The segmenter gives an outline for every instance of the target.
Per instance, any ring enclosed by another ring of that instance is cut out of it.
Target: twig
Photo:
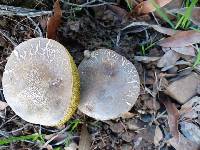
[[[153,17],[157,24],[160,26],[160,24],[157,19],[155,15],[154,16],[154,12],[152,12]]]
[[[0,29],[0,34],[1,34],[8,40],[12,43],[14,47],[17,46],[17,43],[16,43],[9,37]]]
[[[48,15],[52,13],[51,11],[39,11],[34,9],[30,9],[19,7],[10,6],[6,5],[0,5],[0,15],[14,16],[14,15],[18,16],[22,16],[35,17],[44,15]]]
[[[34,20],[27,16],[27,17],[32,23],[35,27],[35,31],[34,29],[35,32],[37,30],[40,37],[44,37],[43,36],[41,29],[40,29],[38,24],[35,23]]]
[[[48,144],[56,138],[61,134],[70,128],[69,127],[68,125],[67,127],[62,130],[59,132],[54,136],[47,141],[47,142],[41,147],[46,148]]]
[[[84,7],[87,8],[92,7],[96,7],[104,5],[116,5],[116,3],[109,2],[105,2],[100,0],[93,0],[80,5],[78,4],[67,2],[63,0],[63,3],[67,4],[67,5],[79,7],[84,8]],[[101,2],[98,4],[94,4],[92,3],[97,3],[95,2]]]
[[[18,115],[15,115],[13,116],[8,120],[1,125],[0,128],[1,128],[6,124],[11,121],[13,120],[11,119],[13,119]]]

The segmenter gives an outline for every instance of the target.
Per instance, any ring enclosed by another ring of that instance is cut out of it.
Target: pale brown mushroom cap
[[[114,119],[129,111],[133,107],[138,97],[140,89],[140,82],[138,73],[136,69],[133,64],[124,57],[111,50],[107,49],[101,49],[91,52],[90,58],[85,58],[81,63],[78,68],[80,76],[81,86],[81,94],[80,101],[79,110],[89,116],[99,120],[105,120]]]
[[[64,119],[70,108],[70,101],[71,103],[73,92],[72,94],[73,85],[72,66],[70,61],[71,57],[68,53],[65,47],[53,40],[44,38],[33,38],[18,45],[11,54],[5,67],[5,72],[4,72],[2,81],[3,85],[3,91],[7,102],[14,112],[18,115],[23,119],[29,122],[43,125],[52,126],[57,124]]]

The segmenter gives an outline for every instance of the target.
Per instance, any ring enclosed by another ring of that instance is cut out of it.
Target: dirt
[[[88,117],[77,111],[70,121],[60,128],[48,127],[31,124],[21,119],[8,107],[4,110],[0,110],[0,137],[5,138],[9,136],[18,136],[27,135],[35,133],[42,133],[44,136],[58,133],[64,128],[68,129],[50,142],[46,148],[42,148],[43,144],[39,142],[22,141],[0,146],[0,149],[46,149],[50,150],[54,148],[67,149],[71,142],[78,146],[80,141],[81,129],[82,124],[86,124],[91,143],[90,150],[98,150],[102,149],[109,150],[152,150],[161,149],[165,150],[174,149],[168,141],[171,137],[166,110],[162,102],[163,100],[168,99],[175,104],[178,109],[181,105],[162,91],[168,86],[168,84],[182,67],[177,66],[165,72],[161,71],[162,68],[158,68],[156,60],[147,61],[145,57],[145,62],[135,60],[134,56],[157,57],[162,57],[164,53],[161,47],[156,45],[145,51],[145,55],[141,50],[141,45],[157,41],[166,36],[150,28],[142,26],[135,26],[123,31],[120,30],[133,21],[145,21],[151,23],[156,23],[152,14],[139,16],[129,13],[129,9],[124,1],[114,1],[118,5],[105,5],[90,7],[73,7],[65,1],[61,3],[63,12],[62,22],[58,30],[57,40],[67,48],[78,66],[83,58],[84,50],[88,50],[92,51],[101,48],[109,48],[124,56],[128,59],[135,65],[140,76],[141,84],[141,88],[140,95],[136,103],[129,113],[122,117],[115,120],[105,121],[98,121]],[[14,48],[14,44],[18,44],[25,40],[39,36],[35,25],[31,20],[26,17],[0,15],[0,82],[2,77],[5,65],[8,57]],[[0,4],[4,4],[12,6],[23,7],[41,10],[52,10],[53,5],[53,1],[33,1],[31,0],[24,2],[20,0],[16,1],[11,0],[7,1],[1,0]],[[44,37],[46,34],[46,26],[47,16],[33,17],[33,21],[38,23]],[[74,120],[80,120],[80,124],[72,130],[72,124],[69,124]],[[70,2],[78,5],[86,3],[84,0],[79,0]],[[3,95],[1,81],[0,84],[0,100],[5,101]],[[167,27],[166,22],[158,18],[162,25]],[[161,140],[154,142],[154,136]],[[155,128],[159,128],[159,136]],[[108,1],[105,3],[111,3],[112,1]],[[46,143],[49,139],[45,138]],[[173,64],[177,62],[176,59]]]

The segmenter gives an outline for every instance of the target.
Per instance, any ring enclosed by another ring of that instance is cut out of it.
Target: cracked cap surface
[[[71,55],[67,52],[66,48],[59,43],[53,40],[45,38],[33,38],[18,45],[11,54],[6,65],[2,80],[3,86],[3,91],[6,100],[9,105],[18,116],[27,121],[33,123],[50,126],[53,126],[57,124],[62,121],[71,110],[71,101],[78,101],[72,99],[73,95],[73,89],[74,81],[72,67]],[[78,83],[79,78],[76,78]]]

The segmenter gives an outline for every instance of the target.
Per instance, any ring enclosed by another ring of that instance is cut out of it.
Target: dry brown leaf
[[[192,30],[188,30],[190,31],[185,31],[179,32],[172,36],[164,39],[159,42],[158,41],[158,45],[162,46],[163,47],[182,47],[189,46],[193,44],[198,43],[200,42],[200,32],[199,32]]]
[[[166,108],[168,115],[168,122],[170,130],[170,132],[172,135],[174,139],[178,144],[179,141],[179,136],[180,134],[178,128],[178,124],[179,116],[180,118],[179,112],[175,105],[175,104],[168,100],[164,100],[162,101]]]
[[[109,9],[117,15],[120,20],[125,22],[127,19],[128,12],[124,9],[120,7],[113,5],[107,5],[108,9]]]
[[[138,14],[145,14],[155,11],[156,9],[151,2],[151,0],[146,0],[148,1],[144,1],[140,3],[135,7],[134,11]],[[165,6],[167,4],[173,0],[154,0],[155,2],[156,3],[161,7]]]
[[[159,25],[154,25],[144,22],[132,22],[132,23],[123,28],[122,31],[127,29],[131,27],[131,28],[136,27],[138,28],[134,31],[134,34],[135,33],[143,31],[145,28],[152,28],[157,31],[163,34],[170,35],[170,36],[175,34],[181,30],[176,30],[169,28],[163,27]],[[133,32],[133,30],[132,28],[131,32]],[[137,27],[141,27],[141,29],[139,28]]]
[[[172,47],[171,50],[175,50],[174,51],[180,54],[192,56],[195,56],[195,51],[194,47],[190,46],[185,46],[187,47]]]
[[[166,52],[161,58],[158,62],[157,65],[157,67],[161,68],[164,67],[174,66],[176,64],[177,60],[181,59],[180,58],[180,54],[174,51],[170,50]]]
[[[4,110],[8,105],[6,102],[0,101],[0,110]]]
[[[85,124],[82,126],[80,139],[79,146],[79,150],[89,150],[90,149],[91,139],[86,126]]]
[[[170,28],[163,27],[158,25],[152,25],[151,27],[155,30],[163,34],[170,35],[170,36],[176,34],[178,31],[179,33],[179,30],[175,30]]]
[[[174,9],[181,8],[184,0],[172,0],[172,1],[165,6],[164,5],[165,10],[170,10]]]
[[[47,38],[52,39],[56,39],[57,29],[59,26],[61,22],[62,12],[61,8],[60,7],[60,3],[59,5],[60,0],[56,0],[55,4],[54,2],[54,7],[53,12],[54,12],[53,16],[50,17],[47,23]]]

